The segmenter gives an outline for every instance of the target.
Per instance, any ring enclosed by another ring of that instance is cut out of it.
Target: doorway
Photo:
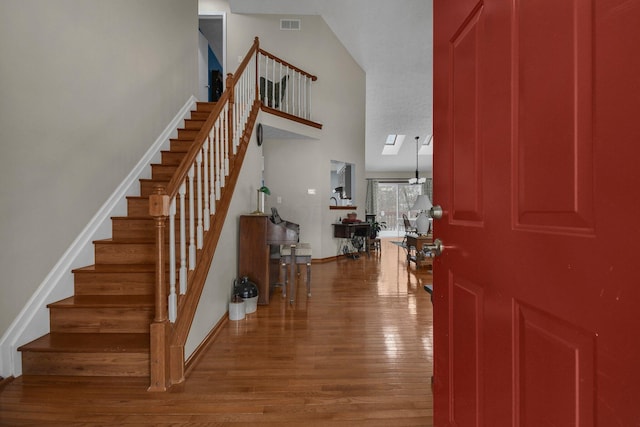
[[[224,76],[227,70],[226,63],[226,16],[224,12],[212,13],[199,16],[198,68],[199,72],[198,100],[212,102],[217,100],[224,90]]]

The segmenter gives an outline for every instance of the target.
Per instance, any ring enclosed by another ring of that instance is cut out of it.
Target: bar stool
[[[287,266],[290,266],[290,271],[288,283],[291,285],[290,296],[290,303],[295,302],[295,297],[296,269],[299,273],[299,266],[302,264],[306,264],[307,272],[306,283],[307,281],[307,293],[310,298],[311,294],[311,264],[312,250],[310,244],[306,243],[297,243],[299,244],[285,245],[280,245],[280,263],[282,270],[282,274],[284,278],[282,288],[283,298],[285,298],[287,293]],[[297,268],[293,268],[295,264]]]

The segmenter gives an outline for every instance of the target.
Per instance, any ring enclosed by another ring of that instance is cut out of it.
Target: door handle
[[[434,219],[441,219],[443,216],[443,212],[444,214],[442,207],[439,205],[435,205],[430,208],[429,212],[429,216]]]
[[[424,244],[422,249],[423,253],[427,253],[428,252],[432,254],[434,255],[432,256],[440,256],[444,251],[444,245],[441,239],[436,238],[433,243],[434,244]]]

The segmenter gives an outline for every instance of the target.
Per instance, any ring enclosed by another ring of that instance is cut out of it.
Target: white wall
[[[60,257],[192,94],[196,93],[197,75],[197,0],[3,0],[0,5],[0,140],[2,145],[0,159],[0,238],[3,246],[0,267],[2,282],[0,289],[0,332],[5,331]]]
[[[280,31],[279,26],[280,19],[292,16],[270,15],[247,15],[229,14],[227,23],[228,33],[228,64],[231,69],[239,56],[244,56],[255,36],[260,37],[260,47],[312,74],[318,75],[318,80],[312,84],[312,120],[324,124],[317,140],[266,140],[264,144],[265,162],[265,183],[273,194],[266,199],[267,209],[276,205],[282,218],[301,224],[301,240],[311,243],[315,258],[326,258],[337,254],[337,240],[333,238],[333,230],[331,224],[344,215],[344,211],[330,211],[327,195],[330,191],[330,160],[338,160],[356,164],[356,194],[354,200],[359,216],[364,218],[365,188],[364,165],[365,117],[365,75],[320,16],[295,16],[301,20],[301,31]],[[200,13],[211,11],[229,11],[225,0],[201,0],[199,4]],[[308,195],[307,189],[316,189],[316,195]],[[277,205],[278,196],[283,201]]]

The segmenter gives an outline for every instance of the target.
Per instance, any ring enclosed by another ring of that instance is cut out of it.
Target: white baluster
[[[209,203],[210,199],[209,182],[210,182],[209,175],[209,157],[208,153],[209,147],[209,139],[208,137],[203,146],[203,173],[204,175],[203,179],[204,191],[202,196],[204,204],[203,216],[204,224],[204,231],[208,231],[210,227],[210,212]]]
[[[250,66],[251,64],[251,60],[249,63],[249,68],[245,71],[244,76],[245,76],[244,81],[244,97],[243,95],[244,103],[244,111],[242,124],[243,130],[246,125],[248,118],[250,110],[249,98],[250,92],[250,84],[251,70]]]
[[[276,66],[276,62],[274,58],[272,61],[271,73],[272,89],[270,101],[270,102],[269,106],[275,108],[275,84],[276,78],[275,74]]]
[[[304,80],[304,92],[305,96],[304,111],[304,115],[303,117],[307,120],[311,118],[311,113],[310,115],[311,107],[311,81],[309,77],[305,77]]]
[[[256,89],[257,85],[256,83],[258,82],[257,78],[260,74],[258,67],[260,66],[260,63],[257,56],[254,59],[255,62],[253,67],[252,65],[252,71],[253,75],[251,81],[252,81],[251,92],[252,93],[250,102],[253,106],[253,103],[256,98]]]
[[[202,249],[203,243],[203,199],[202,166],[202,150],[200,150],[196,157],[196,162],[197,190],[196,194],[197,204],[197,226],[196,228],[197,232],[197,236],[196,241],[197,249]]]
[[[282,73],[283,68],[283,64],[279,62],[279,77],[278,75],[279,90],[277,96],[278,109],[285,112],[285,108],[283,104],[283,96],[282,98],[283,91],[283,86],[282,82],[283,72]]]
[[[215,133],[216,137],[214,141],[214,151],[213,155],[215,156],[215,199],[218,200],[220,199],[221,185],[220,171],[221,167],[220,146],[220,142],[223,124],[223,119],[219,118],[216,123]],[[213,205],[215,206],[215,202]]]
[[[228,104],[225,104],[224,109],[223,107],[224,114],[221,118],[221,125],[219,135],[217,142],[217,152],[216,154],[218,158],[218,180],[220,192],[224,185],[224,149],[223,142],[225,137],[226,129],[226,123],[227,119],[226,114],[226,109]]]
[[[229,122],[227,113],[225,116],[225,131],[222,137],[223,144],[224,162],[223,172],[221,175],[221,186],[223,187],[225,186],[226,178],[229,168],[229,132],[230,126],[232,129],[232,123]],[[229,105],[227,104],[225,109],[228,114],[229,109]]]
[[[259,52],[257,54],[257,76],[256,81],[258,88],[258,96],[260,96],[259,94],[260,88],[260,84],[259,77],[262,76],[263,71],[262,62],[263,55]]]
[[[243,71],[239,84],[240,99],[241,101],[239,105],[238,129],[239,130],[242,125],[244,119],[245,109],[245,86],[246,82],[245,78],[245,74]],[[234,154],[236,153],[235,146],[234,147]]]
[[[189,212],[189,270],[194,270],[195,268],[196,255],[195,234],[195,206],[194,182],[194,165],[192,165],[188,173],[188,178]]]
[[[236,155],[236,147],[237,143],[236,142],[239,138],[238,134],[239,134],[240,113],[240,105],[238,101],[239,97],[239,84],[236,87],[236,101],[233,106],[234,110],[232,127],[233,131],[232,150],[230,154]],[[229,168],[227,162],[227,171]]]
[[[298,116],[303,118],[304,110],[304,104],[305,94],[304,90],[303,81],[304,76],[300,73],[298,73],[297,79],[298,93],[299,105],[298,110],[299,108],[299,112]]]
[[[301,82],[302,82],[300,73],[297,73],[296,85],[297,87],[297,111],[296,115],[299,117],[302,117],[302,92]]]
[[[208,145],[209,164],[210,192],[209,199],[210,215],[214,215],[216,206],[215,191],[215,151],[214,153],[215,147],[215,126],[211,132],[208,140],[209,146]]]
[[[262,76],[265,80],[265,83],[263,96],[265,100],[265,103],[267,103],[267,93],[268,95],[267,88],[267,84],[269,73],[269,57],[265,56],[265,65]]]
[[[185,204],[186,184],[184,181],[179,189],[180,203],[180,270],[179,274],[180,290],[180,294],[185,294],[187,287],[187,273],[186,228],[186,212]]]
[[[241,97],[242,101],[241,108],[242,112],[241,117],[241,127],[244,123],[244,119],[246,115],[247,95],[247,75],[248,69],[247,67],[242,74],[241,83],[241,87],[240,89],[242,94]]]
[[[171,201],[169,208],[169,285],[170,285],[168,301],[168,313],[170,322],[175,322],[177,315],[176,275],[176,259],[175,225],[176,203],[176,198],[174,197]]]

